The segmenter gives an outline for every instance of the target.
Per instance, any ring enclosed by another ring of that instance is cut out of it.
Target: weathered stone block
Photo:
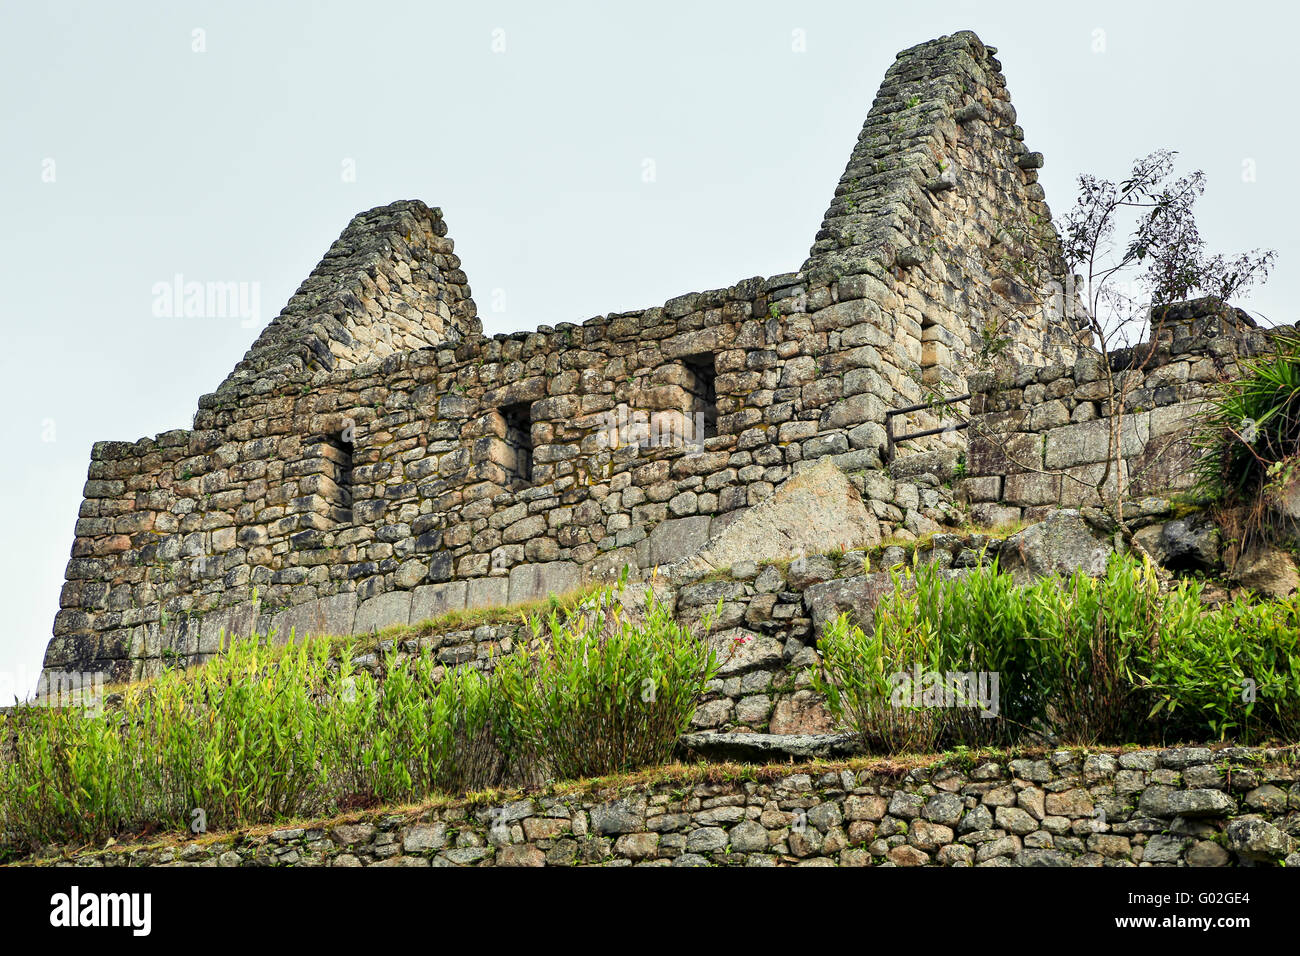
[[[480,608],[504,605],[508,603],[509,585],[508,579],[504,576],[471,578],[467,583],[466,602],[466,609],[471,610]]]
[[[1107,461],[1113,454],[1111,429],[1113,420],[1105,418],[1087,422],[1068,425],[1048,431],[1045,436],[1044,465],[1050,469],[1059,469]],[[1115,437],[1119,455],[1124,458],[1140,454],[1150,436],[1150,416],[1146,413],[1124,415]]]
[[[443,583],[418,587],[413,591],[409,623],[413,624],[466,608],[468,585],[465,581],[450,581]]]
[[[507,603],[513,604],[542,599],[552,595],[563,595],[577,588],[581,580],[581,570],[577,564],[565,561],[518,565],[511,570],[509,576]]]
[[[669,565],[689,557],[699,551],[708,540],[712,518],[706,515],[696,515],[662,521],[653,528],[649,534],[650,564],[655,567]]]
[[[875,604],[883,597],[893,592],[894,582],[892,574],[886,571],[867,575],[836,579],[812,585],[804,591],[804,601],[816,630],[819,634],[842,613],[848,613],[853,621],[869,631],[873,625]]]
[[[730,566],[742,561],[757,561],[786,557],[798,552],[821,553],[836,543],[849,547],[875,544],[880,538],[879,521],[867,509],[856,489],[831,461],[821,461],[785,482],[774,494],[741,514],[722,530],[713,529],[714,536],[693,558],[686,554],[678,555],[678,562],[665,570],[670,578],[680,580],[717,568]]]
[[[1028,506],[1058,503],[1061,499],[1062,475],[1037,472],[1026,472],[1006,475],[1002,497],[1007,504],[1022,506]]]
[[[1026,528],[1006,540],[1000,552],[1000,566],[1014,575],[1018,581],[1026,582],[1036,577],[1054,573],[1068,575],[1080,569],[1094,577],[1103,573],[1108,559],[1114,550],[1113,542],[1095,529],[1077,511],[1064,510],[1053,513],[1044,521]]]
[[[357,633],[368,633],[395,625],[405,625],[409,623],[412,599],[411,593],[407,591],[391,591],[362,602],[357,608],[353,629]]]

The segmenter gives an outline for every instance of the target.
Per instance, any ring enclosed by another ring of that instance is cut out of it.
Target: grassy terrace
[[[236,642],[207,664],[123,688],[103,714],[68,708],[28,707],[0,715],[0,851],[16,856],[52,843],[94,845],[143,833],[185,830],[195,808],[203,808],[211,831],[228,831],[457,798],[483,801],[505,792],[605,784],[555,784],[615,777],[619,786],[696,774],[779,772],[738,766],[684,767],[669,762],[720,662],[704,640],[709,618],[695,632],[652,596],[634,617],[625,612],[613,589],[579,592],[533,605],[459,613],[378,634],[381,655],[405,646],[406,653],[373,670],[364,656],[376,638],[311,638],[279,645],[255,637]],[[823,633],[811,681],[842,728],[855,734],[862,752],[878,755],[948,753],[947,761],[1041,743],[1162,746],[1188,740],[1300,741],[1300,597],[1257,603],[1244,596],[1207,608],[1198,581],[1162,582],[1148,563],[1117,555],[1102,577],[1045,578],[1025,587],[988,565],[952,580],[930,564],[913,567],[879,603],[868,631],[842,618]],[[1001,688],[994,720],[968,708],[895,698],[895,677],[915,670],[950,680],[953,674],[998,674]],[[426,637],[515,620],[530,634],[486,669],[446,666]],[[894,758],[876,766],[902,766],[921,758]],[[856,556],[839,561],[851,574]]]
[[[1005,765],[1020,759],[1038,760],[1067,752],[1077,759],[1100,754],[1122,755],[1147,749],[1134,744],[1115,747],[1046,748],[1042,747],[966,748],[941,753],[854,757],[849,759],[754,763],[724,762],[666,763],[633,771],[543,784],[527,788],[490,788],[458,796],[438,795],[428,799],[324,816],[290,817],[280,821],[194,835],[186,829],[128,835],[94,844],[69,843],[55,850],[8,861],[15,865],[51,866],[75,855],[82,863],[109,854],[159,850],[193,845],[208,847],[258,841],[279,830],[295,829],[328,831],[337,826],[378,823],[396,818],[402,826],[428,820],[440,813],[458,810],[470,812],[527,798],[554,798],[564,801],[612,801],[628,795],[653,792],[680,798],[696,786],[775,782],[803,773],[816,780],[823,775],[851,770],[865,786],[895,786],[915,770],[968,772],[989,762]],[[1261,750],[1246,750],[1219,743],[1211,747],[1212,761],[1232,769],[1260,765],[1293,767],[1300,762],[1300,745]]]

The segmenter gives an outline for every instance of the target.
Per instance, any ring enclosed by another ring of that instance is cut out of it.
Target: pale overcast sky
[[[443,208],[488,332],[510,331],[662,303],[668,297],[796,269],[803,261],[885,70],[903,47],[967,28],[998,49],[1029,148],[1046,154],[1042,180],[1055,213],[1067,210],[1079,172],[1120,176],[1136,156],[1166,146],[1209,177],[1198,220],[1214,251],[1276,247],[1279,266],[1268,285],[1243,304],[1274,322],[1294,322],[1300,294],[1300,241],[1296,240],[1295,13],[1294,4],[897,2],[412,3],[237,2],[3,3],[0,7],[0,255],[6,347],[0,354],[0,381],[9,424],[8,465],[0,475],[6,509],[0,579],[7,619],[0,635],[0,694],[31,692],[51,629],[93,441],[137,439],[191,423],[199,395],[214,389],[358,210],[412,197]],[[261,296],[257,321],[155,317],[153,287],[181,275],[187,281],[249,283]]]

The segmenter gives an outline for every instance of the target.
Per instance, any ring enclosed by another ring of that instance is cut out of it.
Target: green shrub
[[[965,707],[943,712],[941,740],[960,740],[976,745],[1008,742],[1033,723],[1042,712],[1045,692],[1041,684],[1009,683],[1002,678],[1007,674],[1031,673],[1034,669],[1034,621],[1031,602],[1027,602],[1008,575],[997,573],[995,561],[970,575],[955,575],[927,565],[916,568],[913,588],[922,614],[939,639],[930,667],[937,671],[998,673],[999,677],[999,705],[997,717],[991,718]]]
[[[457,793],[497,786],[506,780],[509,760],[502,732],[502,708],[493,679],[471,668],[449,668],[440,679],[438,675],[444,668],[428,648],[401,665],[389,661],[381,681],[367,671],[353,672],[348,650],[337,673],[332,674],[325,688],[331,699],[321,727],[326,742],[322,752],[330,755],[332,785],[353,806],[406,800],[436,792]]]
[[[674,619],[672,610],[649,591],[640,622],[631,621],[612,590],[583,605],[577,614],[563,621],[554,611],[546,623],[533,619],[533,645],[500,661],[493,675],[509,708],[508,728],[521,758],[544,764],[535,771],[562,779],[602,775],[666,761],[678,737],[685,732],[706,685],[719,668],[715,652]]]
[[[924,752],[934,749],[941,734],[941,713],[935,710],[894,704],[894,674],[909,671],[915,662],[924,670],[936,662],[937,636],[919,612],[918,603],[900,587],[876,606],[874,628],[868,633],[842,615],[827,627],[819,643],[822,665],[811,672],[813,689],[827,697],[829,712],[852,729],[865,751],[881,753]]]
[[[1046,578],[1021,587],[991,564],[961,574],[921,566],[908,576],[896,575],[894,591],[879,603],[870,633],[842,618],[827,630],[820,644],[823,661],[812,673],[814,686],[826,695],[831,713],[856,733],[867,748],[879,752],[1009,743],[1038,732],[1072,743],[1160,742],[1233,736],[1245,742],[1277,736],[1294,742],[1300,729],[1300,597],[1256,605],[1243,599],[1213,610],[1203,605],[1200,583],[1188,580],[1162,592],[1150,564],[1127,555],[1111,557],[1103,577]],[[971,672],[998,673],[997,716],[989,718],[973,707],[914,707],[891,700],[891,675],[917,671],[948,675]]]
[[[1197,462],[1198,492],[1222,505],[1238,507],[1245,512],[1240,545],[1246,550],[1256,541],[1268,537],[1277,517],[1271,505],[1276,494],[1300,483],[1300,340],[1292,339],[1269,356],[1243,362],[1240,377],[1222,386],[1201,415],[1195,444],[1203,451]]]
[[[536,783],[543,773],[571,777],[625,770],[665,760],[717,668],[715,653],[674,620],[670,609],[650,597],[641,622],[625,616],[616,591],[609,589],[589,598],[573,615],[531,619],[534,645],[500,659],[489,674],[467,667],[444,667],[428,648],[404,662],[388,659],[381,678],[352,665],[354,647],[343,644],[334,660],[329,637],[273,646],[257,637],[235,642],[200,669],[168,671],[152,682],[126,687],[120,704],[101,713],[74,707],[24,706],[0,719],[0,844],[28,848],[59,841],[92,842],[116,835],[190,828],[196,808],[212,830],[516,783]]]
[[[1037,680],[1041,723],[1063,739],[1079,744],[1136,739],[1148,733],[1148,702],[1133,678],[1163,631],[1162,611],[1166,606],[1160,593],[1158,578],[1149,562],[1125,558],[1111,558],[1103,576],[1095,580],[1080,572],[1062,581],[1048,577],[1028,588],[1029,614],[1034,623],[1031,670],[1024,672],[1023,681]]]
[[[323,718],[312,691],[323,684],[328,669],[325,643],[291,643],[274,654],[254,639],[235,643],[209,666],[193,671],[168,670],[154,683],[127,688],[120,706],[98,714],[78,708],[23,706],[3,721],[13,751],[0,766],[0,817],[9,836],[39,843],[59,839],[97,840],[116,833],[191,826],[193,810],[201,808],[209,826],[230,827],[323,806],[318,794],[330,764],[319,756]]]
[[[1287,600],[1255,603],[1241,597],[1210,613],[1200,611],[1200,583],[1190,582],[1171,595],[1159,645],[1141,679],[1156,701],[1152,711],[1179,737],[1231,737],[1250,742],[1275,736],[1290,742],[1300,740],[1300,610],[1300,595]]]

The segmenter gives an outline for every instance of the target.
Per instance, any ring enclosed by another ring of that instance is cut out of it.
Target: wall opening
[[[938,338],[938,326],[933,317],[927,314],[923,317],[921,331],[921,360],[920,364],[923,371],[923,381],[927,384],[933,384],[930,377],[924,377],[925,370],[937,368],[941,364],[942,354],[942,345]]]
[[[717,402],[715,382],[716,378],[715,357],[711,352],[687,357],[681,361],[687,373],[684,386],[690,397],[690,407],[686,410],[694,430],[692,437],[695,442],[717,436]]]
[[[532,434],[531,403],[521,402],[498,409],[504,425],[503,441],[507,447],[503,461],[499,462],[506,472],[508,484],[531,484],[533,475],[533,443]]]
[[[306,441],[308,469],[301,482],[303,493],[324,499],[327,504],[328,513],[324,516],[335,526],[350,525],[353,519],[353,447],[350,430],[317,436]]]

